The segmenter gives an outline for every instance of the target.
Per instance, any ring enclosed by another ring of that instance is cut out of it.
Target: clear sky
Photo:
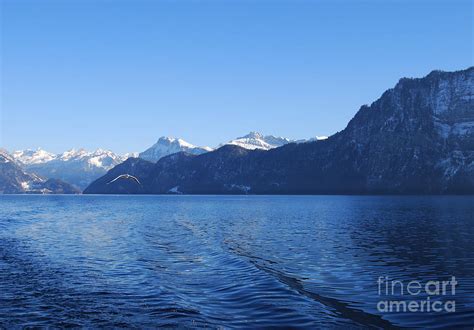
[[[163,135],[181,137],[194,144],[213,146],[253,130],[297,139],[321,135],[330,135],[344,128],[362,104],[371,103],[402,77],[422,77],[434,69],[459,70],[473,65],[473,1],[438,1],[309,1],[291,0],[193,1],[87,0],[75,1],[1,0],[1,78],[0,145],[10,150],[41,147],[49,151],[60,152],[73,147],[106,148],[117,152],[142,151]]]

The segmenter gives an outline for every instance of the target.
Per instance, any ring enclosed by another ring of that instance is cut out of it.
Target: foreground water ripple
[[[276,196],[0,196],[0,327],[20,326],[149,327],[163,326],[258,327],[284,326],[307,327],[471,327],[474,323],[474,208],[471,197]],[[454,275],[460,284],[455,296],[456,313],[385,313],[377,310],[379,275],[399,280],[440,280]]]

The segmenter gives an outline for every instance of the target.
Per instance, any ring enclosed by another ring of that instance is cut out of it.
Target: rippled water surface
[[[106,327],[205,326],[246,327],[289,326],[306,327],[389,326],[427,327],[472,327],[474,323],[474,197],[271,196],[0,196],[0,327],[36,325]],[[455,276],[458,283],[454,296],[431,297],[442,301],[455,299],[457,312],[420,313],[379,312],[377,302],[388,297],[379,296],[377,280],[380,276],[403,281],[445,280]]]

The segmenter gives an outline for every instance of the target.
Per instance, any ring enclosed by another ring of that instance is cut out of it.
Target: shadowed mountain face
[[[466,70],[454,72],[435,71],[420,79],[401,79],[395,87],[387,91],[371,105],[362,107],[344,130],[325,140],[298,144],[292,143],[269,151],[247,150],[237,146],[227,145],[208,153],[197,156],[180,153],[163,158],[155,164],[141,160],[131,159],[114,168],[87,188],[84,193],[186,193],[193,194],[218,193],[290,194],[417,193],[474,193],[474,67]],[[106,184],[121,174],[129,174],[137,177],[140,183],[121,180]]]

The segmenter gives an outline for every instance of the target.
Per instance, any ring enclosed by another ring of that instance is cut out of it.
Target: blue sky
[[[46,1],[1,0],[1,78],[0,145],[10,150],[40,147],[57,153],[72,147],[107,148],[117,152],[142,151],[163,135],[181,137],[194,144],[212,146],[253,130],[294,138],[330,135],[344,128],[362,104],[371,103],[402,77],[421,77],[434,69],[457,70],[473,65],[473,6],[471,1],[275,1],[131,1],[82,0],[78,1]]]

